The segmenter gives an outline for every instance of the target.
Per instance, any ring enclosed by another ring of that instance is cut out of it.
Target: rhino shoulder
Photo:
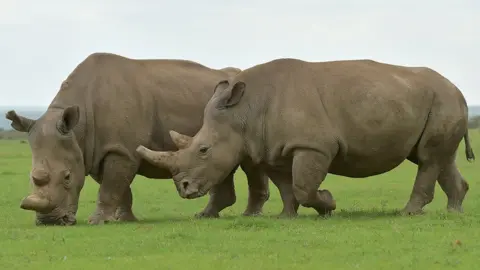
[[[434,74],[439,74],[436,71],[428,67],[420,66],[416,66],[418,67],[411,67],[407,68],[413,73],[418,74],[425,74],[429,73]]]
[[[79,82],[74,78],[81,74],[83,78],[88,78],[90,77],[84,74],[99,74],[99,69],[104,70],[102,71],[108,70],[108,66],[120,66],[119,62],[123,62],[124,60],[128,60],[128,58],[115,54],[111,53],[100,52],[96,52],[89,55],[82,61],[77,65],[69,75],[62,83],[61,89],[65,89],[74,82]]]
[[[112,61],[116,61],[133,60],[129,58],[124,56],[112,53],[104,52],[96,52],[87,56],[83,62],[94,63],[100,63],[104,64],[106,62]]]

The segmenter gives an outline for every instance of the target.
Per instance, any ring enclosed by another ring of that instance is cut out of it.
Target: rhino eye
[[[64,180],[65,179],[66,180],[70,180],[70,172],[65,172]]]
[[[208,151],[209,147],[205,146],[201,146],[203,147],[200,147],[199,152],[202,154],[204,154]]]

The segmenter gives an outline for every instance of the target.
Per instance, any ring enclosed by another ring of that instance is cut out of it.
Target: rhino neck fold
[[[93,106],[92,102],[85,102],[84,107],[83,105],[84,110],[83,112],[84,126],[83,130],[84,134],[81,134],[83,143],[80,146],[82,150],[83,154],[85,170],[85,176],[89,175],[93,167],[94,149],[95,127],[94,122],[95,118],[94,117]],[[87,100],[92,100],[91,91],[87,91]]]
[[[267,151],[265,140],[266,135],[266,131],[265,118],[268,111],[267,101],[266,96],[256,96],[255,99],[249,99],[250,104],[254,103],[253,109],[246,111],[245,120],[243,124],[241,137],[242,135],[244,142],[244,147],[245,155],[249,157],[255,164],[261,163],[265,158]],[[245,98],[249,98],[247,94],[245,94]]]

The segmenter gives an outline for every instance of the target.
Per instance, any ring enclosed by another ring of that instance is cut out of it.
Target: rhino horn
[[[47,212],[51,210],[50,204],[49,200],[40,196],[36,194],[31,194],[23,199],[21,203],[20,207],[25,210],[30,210],[40,212]]]
[[[137,147],[136,151],[142,158],[146,160],[150,163],[157,166],[166,168],[170,169],[173,167],[175,160],[176,156],[175,152],[171,152],[153,151],[147,148],[142,145],[141,145]]]
[[[192,137],[185,135],[179,133],[173,130],[170,130],[169,132],[170,136],[177,147],[179,149],[184,149],[188,147],[191,143],[193,139]]]

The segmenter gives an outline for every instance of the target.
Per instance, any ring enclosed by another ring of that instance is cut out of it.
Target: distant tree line
[[[480,127],[480,114],[479,116],[475,116],[470,119],[469,122],[469,128],[474,129],[479,129]]]
[[[6,130],[8,129],[2,128],[0,126],[0,140],[25,140],[27,137],[27,133],[21,132],[15,131],[17,130],[10,129]]]

